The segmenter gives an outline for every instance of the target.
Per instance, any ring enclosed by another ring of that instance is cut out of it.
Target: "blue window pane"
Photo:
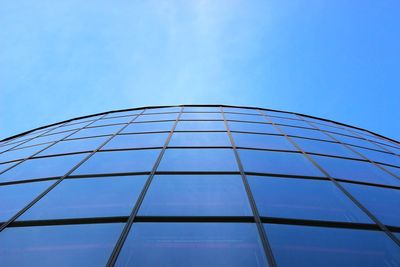
[[[320,140],[335,141],[327,135],[320,131],[311,129],[302,128],[286,126],[279,126],[280,129],[286,134],[290,136],[297,136],[309,138],[320,139]]]
[[[268,123],[268,121],[264,116],[260,115],[255,115],[241,114],[225,113],[225,116],[226,120],[242,121],[255,122],[259,122]]]
[[[166,121],[164,122],[141,123],[133,123],[128,125],[121,133],[135,133],[152,132],[171,131],[172,128],[175,122],[173,121]]]
[[[400,181],[393,176],[385,172],[376,166],[368,162],[362,161],[353,160],[320,156],[312,155],[316,162],[329,173],[332,177],[342,179],[354,181],[367,182],[378,184],[384,184],[389,185],[400,186]]]
[[[158,168],[158,171],[229,171],[238,171],[238,167],[236,161],[233,151],[230,149],[167,149],[164,155]]]
[[[4,162],[27,158],[33,155],[49,145],[50,144],[43,144],[45,145],[40,145],[18,149],[8,151],[1,154],[0,155],[0,162]]]
[[[176,127],[175,131],[225,131],[226,129],[225,125],[223,121],[179,121]]]
[[[117,151],[111,152],[99,152],[94,155],[81,165],[77,170],[72,173],[73,175],[92,174],[124,173],[131,172],[150,172],[161,150],[155,149],[150,149],[148,150]]]
[[[268,135],[260,134],[235,133],[232,133],[235,143],[237,147],[258,148],[268,149],[281,150],[288,150],[297,151],[296,147],[295,147],[283,136]]]
[[[92,122],[93,121],[88,121],[90,122],[75,123],[77,124],[68,125],[60,127],[52,131],[52,133],[63,132],[67,131],[80,129],[86,126]]]
[[[255,224],[242,223],[135,223],[132,228],[117,260],[116,266],[159,266],[161,261],[163,266],[202,266],[267,266],[266,260]]]
[[[90,138],[71,140],[67,140],[59,142],[40,153],[38,154],[39,156],[59,154],[79,152],[86,151],[92,151],[96,149],[108,139],[110,137],[93,137],[95,138]]]
[[[351,137],[337,134],[331,134],[332,136],[341,142],[347,144],[364,147],[372,149],[376,149],[379,150],[380,148],[372,142],[370,142],[366,140]]]
[[[35,138],[23,144],[22,146],[25,147],[33,145],[47,143],[51,142],[58,141],[66,137],[71,134],[73,133],[71,132],[65,132],[61,133],[43,136]]]
[[[261,114],[258,109],[242,108],[236,108],[224,107],[223,110],[228,113],[230,112],[235,113],[243,113],[259,115]]]
[[[117,176],[113,177],[92,178],[78,179],[65,179],[22,215],[18,220],[35,220],[54,219],[77,218],[123,216],[128,216],[136,202],[146,180],[147,176]]]
[[[303,151],[311,153],[316,153],[337,156],[362,159],[361,158],[361,157],[355,153],[345,146],[339,143],[321,141],[304,139],[300,138],[293,138],[293,141],[296,143],[301,147]]]
[[[227,132],[199,132],[183,133],[175,132],[172,136],[169,145],[171,147],[191,146],[193,147],[216,146],[232,146],[228,136]]]
[[[18,163],[19,162],[12,162],[8,163],[0,164],[0,173],[4,171],[10,167]],[[2,182],[1,179],[0,182]]]
[[[0,236],[0,266],[17,266],[21,267],[28,266],[56,266],[60,267],[81,266],[105,266],[110,255],[123,227],[123,223],[115,223],[111,224],[98,224],[51,226],[17,227],[8,228],[3,231]]]
[[[233,122],[229,121],[228,124],[231,131],[253,132],[259,133],[276,134],[280,134],[280,132],[275,129],[271,124],[263,123],[240,122]]]
[[[28,204],[36,197],[41,193],[47,189],[55,181],[47,181],[43,182],[26,183],[13,185],[4,186],[0,186],[0,222],[4,222],[9,220],[13,216]]]
[[[182,113],[181,117],[179,118],[182,120],[223,120],[222,114],[220,113]]]
[[[271,116],[282,117],[286,118],[295,119],[299,120],[300,118],[300,117],[294,114],[286,113],[287,112],[270,111],[263,111],[263,113],[264,113]]]
[[[114,118],[102,119],[98,120],[90,125],[92,127],[97,126],[101,126],[115,124],[120,124],[127,123],[131,121],[136,117],[134,116],[127,116],[125,117],[120,117]]]
[[[139,211],[139,215],[148,216],[252,216],[252,214],[242,180],[241,176],[237,175],[169,175],[167,176],[161,175],[154,177]]]
[[[164,108],[152,108],[148,109],[143,113],[146,114],[163,113],[174,112],[180,112],[181,108],[182,107],[168,107]]]
[[[400,157],[397,155],[375,150],[367,149],[358,147],[354,147],[354,149],[370,160],[377,162],[389,164],[393,165],[398,166],[400,167]]]
[[[138,115],[143,111],[141,110],[130,110],[132,111],[127,111],[115,112],[107,114],[104,118],[110,118],[124,116],[133,116]]]
[[[163,113],[159,114],[143,115],[142,115],[138,117],[135,121],[135,122],[154,121],[172,120],[176,120],[177,117],[179,113]]]
[[[184,112],[219,112],[221,111],[220,107],[184,107],[183,113]]]
[[[58,177],[65,175],[69,171],[74,167],[88,155],[86,154],[75,154],[77,155],[72,155],[52,157],[40,158],[27,160],[0,175],[0,181],[5,182],[35,179],[39,178]]]
[[[324,176],[308,159],[301,154],[297,153],[283,152],[261,151],[241,149],[240,148],[239,152],[241,160],[244,166],[245,171],[250,172],[266,173],[281,174],[293,175],[316,176]]]
[[[367,266],[371,267],[392,266],[400,265],[400,249],[384,232],[352,229],[329,228],[305,226],[266,224],[265,228],[278,266],[333,266]]]
[[[335,221],[365,223],[372,223],[372,221],[343,193],[330,181],[311,180],[288,178],[283,178],[256,176],[248,176],[248,178],[258,210],[261,216],[297,219]]]
[[[343,186],[364,206],[373,214],[383,223],[387,225],[395,226],[400,227],[400,214],[399,210],[400,204],[400,190],[371,186],[351,184],[349,183],[342,183]]]
[[[156,133],[152,134],[141,134],[119,135],[116,136],[101,149],[115,149],[134,148],[138,148],[159,147],[163,147],[164,144],[168,136],[168,133]]]
[[[271,121],[272,121],[276,124],[279,124],[293,126],[299,127],[312,128],[312,126],[305,122],[300,120],[292,119],[273,117],[269,117]]]
[[[124,125],[113,125],[111,126],[105,126],[99,127],[87,128],[83,129],[72,135],[68,138],[78,138],[89,137],[105,135],[111,135],[117,132],[121,129],[122,129]]]
[[[68,122],[65,124],[63,125],[69,125],[79,123],[91,121],[95,120],[99,118],[104,115],[95,115],[97,116],[92,116],[80,119],[73,119],[72,121]]]
[[[332,132],[341,134],[354,136],[355,134],[350,131],[347,130],[340,127],[341,126],[337,127],[339,125],[328,125],[327,122],[324,122],[320,123],[315,123],[314,125],[318,128],[322,130]]]

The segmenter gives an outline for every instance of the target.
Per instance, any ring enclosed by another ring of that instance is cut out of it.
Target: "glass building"
[[[2,140],[0,146],[0,266],[364,266],[400,266],[400,143],[366,130],[301,114],[257,108],[209,105],[205,106],[186,106],[149,107],[108,112],[69,120],[43,127]]]

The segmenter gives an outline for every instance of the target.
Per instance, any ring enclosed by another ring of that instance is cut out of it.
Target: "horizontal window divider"
[[[0,186],[16,185],[21,184],[31,183],[38,182],[54,180],[57,180],[61,177],[48,177],[46,178],[40,178],[32,179],[22,180],[14,181],[4,182],[0,183]]]
[[[96,174],[78,175],[70,175],[65,178],[66,179],[77,179],[96,178],[109,177],[128,176],[132,176],[149,175],[150,173],[150,171],[146,172],[135,172],[117,173],[106,173]]]
[[[162,149],[162,147],[160,146],[156,146],[154,147],[143,147],[121,148],[115,148],[101,149],[97,152],[111,152],[124,151],[143,150],[147,150]],[[133,159],[134,161],[134,158]]]
[[[202,146],[198,145],[200,146],[168,146],[167,149],[232,149],[232,147],[230,146]]]
[[[236,171],[157,171],[156,170],[155,175],[240,175],[240,172],[238,171],[234,172]]]
[[[254,216],[141,216],[139,215],[135,217],[134,223],[135,222],[170,222],[174,223],[179,222],[186,222],[190,223],[191,222],[196,223],[205,222],[213,222],[230,223],[228,222],[237,223],[254,223]]]
[[[117,216],[113,217],[104,217],[82,218],[74,218],[58,219],[38,220],[18,221],[14,221],[7,226],[9,227],[18,227],[41,226],[49,226],[66,225],[83,224],[87,224],[110,223],[124,223],[128,220],[128,216]]]
[[[45,155],[35,156],[28,159],[36,159],[47,158],[58,157],[72,155],[83,154],[87,153],[91,153],[95,150],[89,150],[85,151],[81,151],[71,152],[57,154],[53,154]]]
[[[120,133],[117,135],[116,136],[134,135],[152,134],[164,133],[168,133],[171,131],[168,130],[164,131],[158,131],[142,132],[136,132],[128,133],[130,132]]]

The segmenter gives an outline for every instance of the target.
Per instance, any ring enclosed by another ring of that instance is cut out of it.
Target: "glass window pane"
[[[133,123],[128,125],[121,133],[133,133],[152,132],[171,131],[172,128],[175,122],[173,121],[166,121],[164,122],[141,123]]]
[[[0,173],[4,171],[10,167],[18,163],[19,162],[12,162],[8,163],[0,164]]]
[[[244,108],[225,107],[224,106],[223,111],[229,113],[229,112],[236,113],[242,113],[253,114],[260,115],[260,113],[258,109]]]
[[[149,149],[147,150],[116,151],[110,152],[98,152],[90,158],[72,173],[73,175],[92,174],[126,173],[131,172],[147,172],[151,171],[158,156],[161,150],[157,149]]]
[[[184,107],[183,113],[184,112],[219,112],[221,111],[220,107]]]
[[[338,266],[366,266],[375,267],[400,265],[400,249],[384,232],[352,229],[303,226],[267,224],[265,228],[278,266]]]
[[[225,116],[226,120],[243,121],[255,122],[259,122],[268,123],[268,121],[264,116],[260,115],[256,115],[240,114],[229,113],[225,113]]]
[[[107,114],[104,118],[110,118],[124,116],[134,116],[139,114],[143,111],[141,110],[132,110],[130,111],[125,111],[115,112]]]
[[[138,117],[135,121],[135,122],[154,121],[172,120],[176,120],[177,117],[179,113],[163,113],[159,114],[143,115],[142,115]]]
[[[182,120],[223,120],[222,114],[220,113],[182,113],[181,117],[179,118]]]
[[[337,134],[330,134],[335,138],[341,142],[347,144],[364,147],[372,149],[376,149],[379,150],[379,147],[372,142],[370,142],[366,140],[351,137]]]
[[[226,129],[225,125],[223,121],[179,121],[176,127],[175,131],[226,131]]]
[[[114,125],[110,126],[105,126],[99,127],[87,128],[83,129],[72,135],[68,138],[78,138],[89,137],[105,135],[110,135],[114,134],[120,130],[125,125]]]
[[[126,116],[126,117],[108,118],[98,120],[89,126],[93,127],[96,126],[101,126],[113,124],[121,124],[130,122],[131,120],[135,118],[135,116]]]
[[[60,127],[52,131],[52,133],[63,132],[72,130],[76,130],[84,127],[91,123],[93,121],[88,121],[90,122],[75,123],[77,124],[68,125]]]
[[[53,157],[49,157],[33,159],[27,160],[0,175],[0,182],[6,182],[41,178],[56,177],[60,177],[64,175],[74,167],[88,155],[86,154],[77,154],[73,155],[61,156]]]
[[[325,154],[329,155],[345,157],[362,159],[360,156],[355,153],[345,146],[339,143],[328,142],[322,141],[312,140],[300,138],[293,138],[293,141],[299,145],[302,149],[302,150],[306,152],[313,153]]]
[[[335,141],[327,135],[320,131],[311,129],[302,128],[286,126],[279,126],[280,129],[286,134],[290,136],[298,136],[302,137],[318,139],[322,140]]]
[[[368,162],[362,161],[353,160],[320,156],[312,155],[316,162],[329,173],[332,177],[342,179],[354,181],[367,182],[378,184],[384,184],[389,185],[400,186],[400,181],[393,176],[385,172],[376,166]]]
[[[297,148],[292,145],[284,136],[269,135],[259,134],[237,133],[232,133],[233,138],[237,147],[257,148],[264,149],[284,150],[288,150],[297,151]]]
[[[269,111],[262,111],[266,114],[272,116],[288,118],[295,119],[299,120],[300,118],[300,117],[294,114],[283,112],[276,111],[272,111],[268,110]]]
[[[4,222],[9,220],[13,216],[28,204],[36,197],[41,193],[47,189],[55,181],[45,181],[43,182],[39,182],[27,183],[11,185],[4,186],[0,186],[0,222]]]
[[[154,177],[149,188],[139,211],[139,215],[146,216],[252,216],[252,212],[249,205],[246,192],[243,184],[241,176],[237,175],[159,175]]]
[[[240,122],[235,122],[230,121],[228,124],[231,131],[255,132],[258,133],[278,134],[280,134],[280,132],[275,129],[271,124],[263,123]]]
[[[400,227],[400,214],[399,210],[400,204],[400,190],[396,189],[383,188],[374,186],[359,185],[347,183],[341,183],[355,198],[373,214],[383,223],[387,225],[395,226]]]
[[[259,176],[248,176],[248,180],[259,212],[261,216],[272,217],[298,219],[318,220],[364,223],[372,223],[372,221],[343,193],[330,181],[312,180],[289,178],[283,178]]]
[[[268,173],[273,174],[301,175],[306,176],[324,176],[306,157],[301,154],[297,153],[284,152],[268,151],[259,151],[255,150],[239,149],[240,158],[244,166],[244,170],[248,172]]]
[[[197,132],[183,133],[175,132],[172,136],[169,145],[171,147],[182,147],[189,146],[193,147],[216,146],[227,146],[231,147],[231,143],[228,136],[227,132]]]
[[[37,220],[54,219],[77,218],[102,217],[123,216],[129,216],[133,207],[135,204],[146,180],[147,176],[116,176],[112,177],[93,178],[75,179],[65,179],[22,215],[17,220]]]
[[[236,161],[233,150],[229,149],[167,149],[162,159],[158,168],[158,171],[200,171],[204,172],[209,171],[238,171],[238,167]]]
[[[72,134],[73,131],[69,132],[66,132],[55,134],[38,137],[31,140],[23,144],[22,146],[25,147],[38,144],[46,143],[51,142],[58,141],[62,139],[71,134]]]
[[[346,130],[348,129],[344,129],[339,125],[333,125],[335,124],[328,125],[327,122],[321,122],[319,123],[315,123],[314,125],[321,130],[337,133],[347,135],[354,136],[355,134],[350,131]]]
[[[83,224],[73,225],[51,226],[17,227],[7,228],[0,234],[0,266],[40,266],[44,267],[49,266],[67,267],[74,266],[105,266],[114,246],[118,239],[124,225],[121,223],[115,223],[111,224]]]
[[[90,138],[71,140],[67,140],[59,142],[38,154],[39,156],[59,154],[79,152],[86,151],[93,151],[106,141],[109,137],[96,137],[94,138]]]
[[[48,144],[43,144],[45,145],[40,145],[29,147],[24,148],[20,149],[11,150],[0,154],[0,162],[4,162],[27,158],[33,155],[42,149],[50,145]]]
[[[113,149],[136,148],[160,147],[164,145],[169,133],[158,133],[152,134],[149,133],[145,134],[141,134],[119,135],[115,136],[112,140],[107,143],[102,149]]]
[[[143,113],[146,114],[163,113],[172,112],[180,112],[181,108],[182,107],[168,107],[164,108],[152,108],[148,109]]]
[[[246,223],[135,223],[130,232],[118,258],[115,266],[159,266],[161,261],[163,266],[210,266],[267,266],[266,260],[255,224]]]
[[[305,122],[300,120],[292,119],[277,117],[269,117],[270,119],[271,120],[276,124],[288,125],[293,126],[299,127],[312,128],[309,124]]]
[[[354,147],[354,149],[363,155],[370,160],[377,162],[389,164],[400,167],[400,157],[394,154],[391,154],[384,152],[368,149],[358,147]]]

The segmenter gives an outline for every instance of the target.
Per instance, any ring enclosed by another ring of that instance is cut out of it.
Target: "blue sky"
[[[255,106],[292,111],[322,117],[365,128],[396,139],[400,139],[400,67],[400,36],[399,1],[345,0],[319,1],[315,0],[301,1],[242,1],[236,0],[184,1],[51,1],[16,0],[1,2],[0,32],[0,139],[33,128],[71,118],[109,110],[151,105],[219,103],[235,105]]]

